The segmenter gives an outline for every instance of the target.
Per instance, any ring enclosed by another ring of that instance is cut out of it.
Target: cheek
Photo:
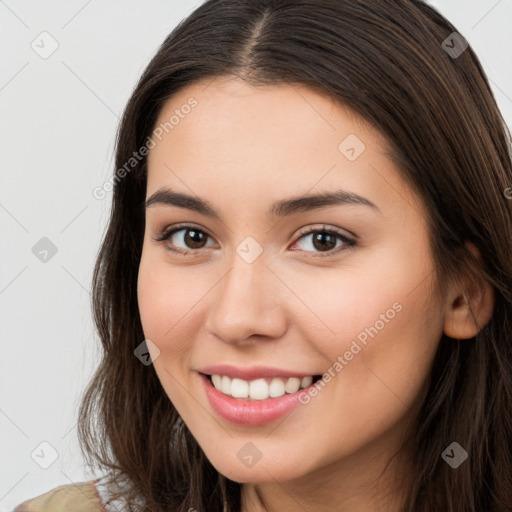
[[[187,381],[185,373],[189,360],[193,331],[187,332],[187,328],[190,324],[188,318],[200,296],[200,291],[196,280],[184,279],[185,272],[178,271],[173,272],[159,260],[143,255],[139,269],[137,293],[140,316],[145,338],[151,340],[159,349],[159,356],[153,360],[153,367],[168,397],[179,410],[186,415],[189,407],[190,397],[183,389],[183,383]]]
[[[371,262],[361,262],[361,266],[345,267],[342,272],[337,269],[322,269],[318,271],[318,278],[310,274],[307,279],[296,280],[294,291],[298,297],[307,297],[308,310],[298,301],[295,306],[303,312],[302,323],[303,333],[328,362],[329,374],[342,377],[334,381],[344,380],[333,387],[342,402],[348,401],[348,395],[359,397],[354,404],[383,402],[388,394],[392,402],[410,404],[415,400],[428,375],[442,332],[443,317],[441,304],[431,299],[430,288],[433,277],[432,268],[427,258],[409,259],[407,251],[373,253]]]
[[[156,255],[143,253],[139,269],[137,293],[140,316],[145,337],[154,342],[160,349],[160,357],[154,364],[158,372],[160,366],[164,365],[167,369],[182,363],[192,346],[191,342],[197,335],[198,322],[194,317],[215,281],[211,277],[211,271],[190,266],[185,268],[172,268]]]
[[[416,325],[423,329],[425,311],[428,306],[423,299],[428,293],[426,288],[430,281],[426,278],[431,271],[428,260],[417,260],[413,263],[397,250],[384,248],[380,250],[363,251],[334,267],[310,268],[306,274],[294,271],[284,266],[276,271],[284,281],[291,284],[293,292],[282,298],[286,305],[283,310],[310,335],[309,339],[314,340],[326,355],[348,350],[352,341],[356,339],[363,343],[377,336],[381,338],[383,333],[392,331],[401,332],[406,336],[403,322],[406,317],[408,331]]]
[[[342,416],[365,419],[360,424],[356,421],[349,427],[355,436],[366,420],[375,422],[374,428],[389,425],[400,418],[401,414],[416,403],[423,390],[442,332],[442,317],[439,305],[432,304],[425,296],[429,293],[426,287],[420,287],[415,294],[399,293],[381,293],[379,300],[366,304],[359,302],[347,304],[346,315],[347,321],[339,319],[336,343],[329,343],[326,354],[331,362],[327,372],[334,376],[333,402],[346,404]],[[362,406],[367,413],[360,412]]]

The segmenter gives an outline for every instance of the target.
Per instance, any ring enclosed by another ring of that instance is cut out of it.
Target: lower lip
[[[233,423],[247,425],[262,425],[276,420],[284,416],[300,404],[299,398],[299,394],[307,391],[307,387],[300,390],[294,393],[284,395],[280,397],[257,401],[250,401],[238,398],[233,398],[217,390],[205,375],[199,373],[201,379],[207,396],[213,409],[223,418],[228,421]]]

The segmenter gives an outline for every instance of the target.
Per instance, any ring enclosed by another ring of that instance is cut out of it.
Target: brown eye
[[[208,236],[204,233],[198,230],[194,229],[184,229],[185,233],[183,240],[184,244],[189,248],[198,249],[204,247],[206,241]]]
[[[336,253],[340,250],[348,249],[356,245],[356,241],[348,237],[333,228],[324,227],[315,229],[304,230],[295,243],[295,245],[304,245],[300,249],[308,253],[312,253],[317,256],[329,256]],[[207,246],[208,239],[213,239],[208,233],[191,225],[181,225],[166,230],[153,239],[158,242],[166,242],[166,249],[178,253],[189,255],[199,251],[204,248],[213,246]],[[305,243],[309,236],[310,242]]]
[[[193,226],[179,226],[165,231],[153,239],[158,242],[169,242],[166,244],[168,249],[176,252],[189,253],[200,250],[206,247],[207,242],[210,237],[207,233]]]
[[[326,250],[330,250],[335,249],[337,241],[337,237],[331,234],[324,232],[316,233],[312,237],[313,246],[317,249],[321,251]]]
[[[302,233],[295,244],[300,246],[300,243],[303,243],[301,249],[307,252],[327,253],[327,255],[338,252],[338,249],[341,250],[355,246],[356,242],[338,231],[331,228],[329,229],[324,228],[322,229],[310,229]],[[312,250],[307,250],[312,248]]]

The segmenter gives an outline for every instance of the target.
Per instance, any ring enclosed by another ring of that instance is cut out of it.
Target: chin
[[[227,478],[238,483],[251,483],[278,482],[283,482],[305,476],[305,467],[298,461],[288,459],[285,464],[279,464],[279,462],[267,460],[263,457],[251,467],[245,466],[245,464],[238,459],[235,452],[234,459],[226,460],[224,453],[222,460],[209,460],[218,472]]]

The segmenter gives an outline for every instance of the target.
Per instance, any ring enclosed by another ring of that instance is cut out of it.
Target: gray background
[[[102,201],[92,197],[93,187],[101,186],[113,170],[113,144],[119,117],[139,75],[169,31],[201,2],[188,0],[114,1],[0,1],[0,32],[1,54],[0,81],[1,156],[0,219],[1,233],[0,290],[1,323],[0,392],[0,512],[9,511],[20,502],[63,484],[91,479],[95,476],[85,470],[76,439],[76,415],[79,396],[99,359],[99,342],[92,326],[89,291],[94,261],[105,228],[111,196],[110,191]],[[512,30],[512,0],[440,0],[430,2],[450,19],[479,55],[508,125],[512,126]],[[56,254],[40,252],[48,248],[42,237],[48,238],[57,250]],[[48,58],[41,57],[55,44],[59,46]],[[45,30],[51,36],[39,36]]]

